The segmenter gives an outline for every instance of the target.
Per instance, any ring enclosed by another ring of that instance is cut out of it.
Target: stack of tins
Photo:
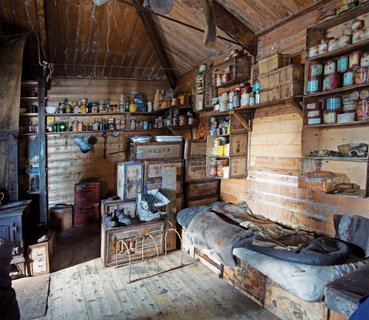
[[[185,199],[185,206],[189,207],[208,204],[217,201],[219,198],[219,180],[207,177],[206,172],[206,140],[185,140],[185,149],[184,156],[186,165],[185,168],[185,186],[186,190]]]

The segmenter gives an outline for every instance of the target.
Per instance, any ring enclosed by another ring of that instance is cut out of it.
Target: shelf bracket
[[[252,131],[251,127],[247,120],[238,112],[236,111],[238,110],[235,110],[231,113],[230,114],[235,116],[235,117],[247,131]]]

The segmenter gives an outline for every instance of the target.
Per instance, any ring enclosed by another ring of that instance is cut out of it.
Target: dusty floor
[[[181,319],[254,319],[273,320],[278,319],[268,311],[260,307],[220,279],[211,271],[185,254],[183,267],[141,280],[132,283],[128,283],[129,266],[104,268],[99,257],[100,243],[100,237],[98,228],[73,229],[75,230],[59,237],[55,256],[52,260],[49,291],[39,288],[40,295],[34,294],[35,285],[30,282],[38,278],[40,283],[47,281],[39,277],[21,279],[23,283],[22,296],[27,297],[28,303],[21,305],[23,319],[30,319],[28,315],[35,304],[39,305],[43,298],[47,304],[46,315],[36,319]],[[132,265],[132,280],[155,273],[155,258],[147,261]],[[180,250],[159,258],[159,271],[163,271],[180,265]],[[25,284],[28,280],[30,285]]]

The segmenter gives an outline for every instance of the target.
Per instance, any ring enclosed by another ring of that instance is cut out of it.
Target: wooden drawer
[[[127,245],[131,247],[131,261],[141,260],[142,256],[141,252],[143,243],[144,258],[152,257],[156,256],[156,248],[153,240],[149,237],[145,238],[144,242],[142,242],[142,236],[148,234],[152,234],[154,238],[160,254],[164,254],[164,236],[165,220],[160,220],[151,222],[141,223],[137,225],[108,228],[102,222],[101,227],[101,258],[105,267],[114,266],[118,258],[118,264],[124,264],[128,263],[129,259],[125,249],[123,254],[116,255],[117,244],[119,240],[127,240]],[[118,248],[119,251],[122,248]]]
[[[130,148],[130,156],[131,160],[135,161],[156,160],[181,160],[183,152],[182,147],[183,149],[183,142],[154,142],[152,143],[131,143]]]

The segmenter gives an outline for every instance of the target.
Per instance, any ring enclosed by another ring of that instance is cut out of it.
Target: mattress
[[[237,247],[233,249],[233,254],[244,262],[267,276],[283,288],[292,294],[306,301],[311,302],[319,301],[323,298],[325,285],[339,278],[345,274],[358,269],[368,262],[353,256],[344,264],[328,266],[315,266],[281,260],[244,248]]]

